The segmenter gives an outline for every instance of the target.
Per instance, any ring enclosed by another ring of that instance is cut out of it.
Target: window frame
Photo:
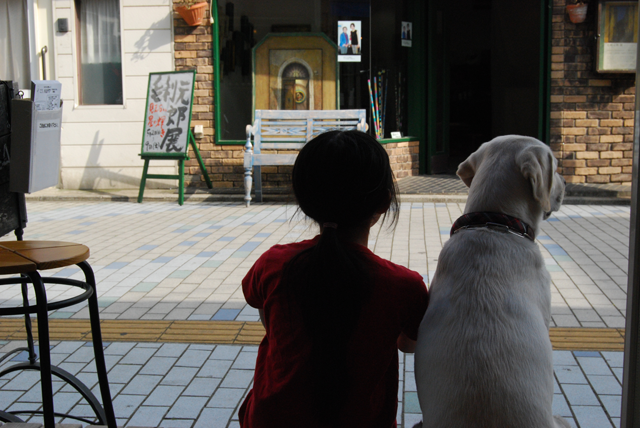
[[[604,63],[605,52],[606,48],[605,43],[605,34],[609,27],[607,22],[605,22],[605,9],[608,3],[618,3],[630,6],[634,5],[640,9],[640,6],[638,0],[598,0],[597,5],[596,34],[596,55],[595,67],[597,73],[636,74],[636,66],[633,68],[605,68]],[[640,38],[638,34],[635,35],[638,39],[635,43],[636,47],[635,51],[637,51],[637,43],[640,42]],[[632,19],[636,20],[636,27],[638,24],[636,18],[632,16]],[[640,33],[640,29],[636,28],[637,32]]]
[[[220,82],[220,40],[219,27],[218,4],[218,0],[211,0],[211,15],[213,19],[212,28],[213,42],[212,56],[213,54],[214,89],[214,144],[219,145],[242,145],[247,144],[245,140],[220,140],[221,130],[221,117]]]
[[[214,144],[219,145],[246,145],[246,140],[220,140],[221,130],[221,117],[220,82],[220,40],[219,27],[218,4],[218,0],[211,0],[211,15],[213,19],[212,27],[213,41],[213,46],[212,53],[213,57],[214,87]]]
[[[219,145],[245,145],[247,140],[224,140],[220,139],[221,131],[221,118],[220,81],[220,40],[219,29],[218,0],[211,0],[211,15],[213,19],[212,28],[213,40],[212,53],[213,57],[214,103],[214,144]],[[340,100],[339,96],[340,86],[339,76],[340,66],[338,61],[336,61],[336,103],[337,109],[340,109]],[[333,43],[327,35],[323,33],[300,33],[300,36],[318,35],[322,34],[325,39]],[[255,91],[255,75],[254,64],[252,63],[252,91]],[[255,110],[255,92],[252,101],[252,117]],[[252,61],[253,63],[253,50],[263,42],[259,41],[252,49]]]
[[[124,14],[123,0],[118,0],[120,42],[121,68],[122,96],[122,103],[118,104],[82,104],[82,94],[81,87],[82,83],[81,62],[81,27],[79,14],[80,10],[77,5],[83,0],[71,0],[73,16],[72,20],[73,24],[72,31],[76,34],[73,34],[72,52],[74,56],[74,108],[91,109],[101,109],[105,108],[112,109],[125,109],[127,101],[125,79],[126,75],[125,71],[126,67],[125,60],[123,18]]]

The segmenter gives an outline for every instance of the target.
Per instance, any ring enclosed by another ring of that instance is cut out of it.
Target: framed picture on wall
[[[361,62],[362,33],[361,28],[361,21],[338,21],[338,26],[337,31],[339,52],[338,57],[339,62]]]
[[[636,64],[638,33],[638,1],[598,0],[598,37],[596,71],[604,73],[636,73]]]

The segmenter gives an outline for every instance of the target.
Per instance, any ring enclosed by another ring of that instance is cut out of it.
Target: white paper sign
[[[637,47],[636,43],[604,43],[603,69],[608,70],[634,70],[636,66]]]
[[[61,97],[61,83],[54,80],[33,80],[31,87],[31,93],[32,99],[38,111],[47,111],[59,109],[61,105],[60,103]]]

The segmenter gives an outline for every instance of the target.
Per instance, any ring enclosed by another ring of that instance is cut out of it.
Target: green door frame
[[[551,77],[551,41],[552,19],[552,0],[541,0],[540,25],[540,39],[539,98],[538,135],[538,139],[546,144],[550,144],[550,113]]]
[[[428,153],[428,125],[425,126],[425,118],[429,117],[428,113],[431,109],[428,96],[427,77],[429,67],[427,62],[428,40],[427,32],[431,26],[427,24],[427,2],[420,0],[409,0],[408,5],[408,15],[415,24],[413,30],[412,46],[409,50],[408,61],[407,101],[408,105],[408,135],[415,137],[419,140],[419,173],[424,174],[430,172],[430,157]]]
[[[212,41],[213,71],[214,99],[214,141],[216,145],[243,145],[247,142],[244,140],[221,140],[221,116],[220,83],[220,44],[218,8],[218,0],[211,0],[211,15],[213,19],[212,28],[213,39]]]
[[[446,155],[449,149],[447,117],[449,96],[445,95],[442,99],[438,99],[438,85],[448,88],[448,82],[437,81],[437,54],[443,55],[443,67],[446,67],[446,52],[438,52],[446,49],[445,41],[439,39],[436,33],[438,26],[444,26],[444,16],[441,23],[437,22],[438,15],[437,1],[429,1],[425,20],[418,22],[427,22],[426,58],[427,82],[427,112],[423,117],[427,117],[426,128],[421,135],[417,130],[409,131],[414,135],[418,136],[425,135],[426,141],[421,138],[420,155],[420,173],[432,174],[431,157],[437,155]],[[550,143],[550,116],[551,70],[551,41],[552,19],[552,0],[540,0],[540,46],[538,112],[538,139],[548,144]],[[437,152],[437,117],[438,109],[443,110],[443,129],[441,137],[444,141],[442,150]]]
[[[445,11],[439,6],[442,2],[430,1],[428,5],[428,39],[427,64],[428,88],[427,92],[428,102],[427,127],[427,141],[425,153],[428,167],[424,173],[433,174],[433,157],[437,155],[447,156],[449,152],[449,84],[448,73],[439,73],[438,68],[448,69],[448,50],[445,35],[445,28],[446,22]],[[442,133],[438,137],[438,119],[441,120]],[[438,87],[442,88],[442,97],[438,96]],[[439,137],[443,147],[438,151]],[[442,79],[437,78],[440,74]],[[441,61],[438,63],[439,56]]]

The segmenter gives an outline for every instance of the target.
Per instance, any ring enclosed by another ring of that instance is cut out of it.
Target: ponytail
[[[370,295],[369,278],[361,255],[339,239],[337,229],[325,225],[316,245],[300,253],[288,262],[283,273],[282,286],[299,302],[305,328],[312,341],[311,364],[314,377],[312,386],[318,419],[324,423],[328,423],[340,414],[348,391],[344,387],[349,376],[346,364],[347,349],[362,307]]]
[[[345,239],[349,232],[369,225],[374,217],[390,205],[394,224],[397,219],[398,204],[396,187],[387,152],[373,136],[357,131],[330,131],[319,135],[307,143],[298,154],[292,173],[292,186],[300,211],[323,227],[315,245],[296,255],[285,266],[280,286],[299,307],[305,328],[312,345],[311,358],[317,419],[329,427],[344,410],[345,399],[350,392],[344,388],[348,383],[347,357],[348,348],[362,309],[370,296],[372,279],[367,268],[365,255]]]

